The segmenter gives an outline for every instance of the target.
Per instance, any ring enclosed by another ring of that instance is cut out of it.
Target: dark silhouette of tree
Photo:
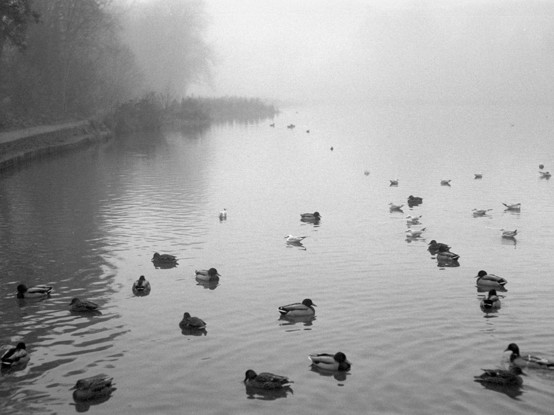
[[[10,44],[23,51],[27,46],[26,39],[28,23],[38,23],[40,14],[32,9],[30,0],[0,0],[0,58],[5,44]]]

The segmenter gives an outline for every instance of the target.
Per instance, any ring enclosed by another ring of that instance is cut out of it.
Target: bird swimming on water
[[[92,312],[97,310],[99,306],[95,303],[87,300],[82,300],[78,298],[73,298],[70,303],[70,310],[76,312]]]
[[[322,354],[312,354],[308,356],[313,366],[317,367],[324,370],[335,371],[347,371],[351,369],[351,364],[348,360],[345,354],[341,352],[337,352],[336,354],[320,353]]]
[[[539,356],[529,354],[521,356],[520,351],[518,345],[514,343],[510,343],[504,352],[511,351],[510,360],[511,364],[516,366],[529,368],[542,369],[547,369],[551,370],[554,369],[554,360],[550,360]]]
[[[197,317],[189,315],[191,314],[187,312],[185,312],[182,320],[180,321],[179,325],[181,329],[192,329],[201,330],[205,328],[207,324],[201,319]]]
[[[3,348],[5,351],[0,357],[1,364],[4,366],[11,366],[20,362],[25,362],[23,361],[29,360],[28,354],[26,349],[26,345],[24,342],[20,342],[15,346],[4,346]]]
[[[493,274],[488,274],[485,270],[480,270],[475,278],[477,278],[476,283],[478,287],[487,287],[499,289],[504,288],[504,285],[508,283],[504,278],[497,276]]]
[[[38,298],[45,297],[49,296],[53,288],[52,286],[42,285],[37,285],[32,287],[28,287],[24,284],[19,284],[17,287],[17,298]]]
[[[280,389],[289,385],[292,381],[287,377],[267,372],[263,372],[258,375],[253,369],[248,369],[245,374],[244,382],[247,386],[251,386],[251,387],[269,390],[272,389]]]
[[[151,290],[151,287],[149,282],[145,279],[144,275],[141,275],[138,280],[137,280],[133,283],[132,290],[135,293],[143,293],[145,294]]]
[[[116,389],[113,383],[113,378],[104,374],[101,374],[87,378],[79,379],[74,386],[73,398],[77,401],[84,401],[96,399],[108,396]]]
[[[520,367],[512,366],[509,370],[501,369],[480,369],[484,371],[481,375],[473,377],[475,381],[484,384],[508,386],[522,386],[523,381],[520,375],[524,374]]]
[[[490,289],[486,297],[481,300],[480,305],[481,309],[484,311],[500,309],[501,307],[501,303],[499,298],[495,289]]]
[[[305,299],[300,303],[295,303],[282,306],[278,308],[279,312],[282,316],[291,317],[298,317],[311,316],[315,315],[315,310],[313,307],[317,306],[310,299]]]
[[[195,273],[197,279],[206,281],[219,279],[220,275],[221,276],[215,268],[211,268],[207,270],[203,269],[204,270],[196,270]]]

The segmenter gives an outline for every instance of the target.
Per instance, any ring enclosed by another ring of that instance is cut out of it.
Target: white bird
[[[389,203],[390,209],[392,211],[396,210],[397,211],[401,211],[403,206],[404,206],[403,204],[399,205],[393,204],[394,203]]]
[[[406,231],[408,237],[411,238],[417,238],[421,237],[426,228],[423,228],[419,230],[414,230],[410,229]]]
[[[287,235],[285,238],[287,243],[298,243],[302,242],[303,239],[307,238],[307,236],[300,236]]]
[[[484,216],[488,213],[486,212],[493,210],[491,209],[473,209],[473,215],[476,216]]]
[[[422,216],[416,216],[414,217],[410,215],[406,217],[407,223],[409,225],[415,225],[420,224],[420,221],[419,221]]]
[[[513,230],[513,231],[501,229],[502,233],[502,237],[505,238],[514,238],[517,234],[517,229]]]
[[[510,204],[502,203],[506,208],[506,210],[510,210],[519,211],[521,207],[521,203]]]

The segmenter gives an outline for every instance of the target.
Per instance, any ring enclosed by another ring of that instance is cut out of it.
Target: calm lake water
[[[538,164],[554,172],[554,108],[539,107],[508,107],[365,106],[361,107],[300,107],[284,111],[277,118],[258,123],[214,126],[203,132],[129,136],[32,163],[0,176],[0,344],[27,343],[31,358],[27,368],[0,376],[1,414],[61,414],[88,411],[99,414],[216,414],[351,413],[404,414],[551,413],[554,402],[554,374],[528,370],[521,390],[492,390],[472,381],[482,368],[506,367],[508,343],[517,342],[523,352],[538,352],[554,358],[553,294],[554,180],[540,179]],[[71,389],[78,379],[102,373],[113,375],[117,388],[107,401],[75,405]],[[482,269],[508,279],[500,310],[492,315],[481,312],[474,276]],[[254,394],[241,383],[248,368],[286,375],[295,381],[290,392]],[[334,375],[311,370],[307,354],[344,351],[353,365],[348,375]],[[311,297],[317,307],[314,321],[280,321],[277,307]],[[447,243],[461,256],[458,267],[441,267],[425,248],[431,239]],[[17,300],[14,295],[18,283],[54,285],[54,293],[44,301]],[[207,321],[207,331],[199,336],[181,332],[178,324],[185,310]],[[67,308],[72,297],[86,298],[100,304],[102,315],[75,315]],[[420,215],[425,231],[423,239],[406,240],[406,215]],[[222,276],[217,287],[196,282],[194,269],[216,267]],[[176,268],[156,269],[150,259],[155,252],[175,254],[180,260]],[[134,297],[130,285],[143,274],[153,286],[149,296]],[[423,197],[422,205],[390,213],[389,202],[405,204],[409,194]],[[300,222],[300,213],[317,211],[323,216],[318,224]],[[286,246],[284,235],[308,235],[302,246]],[[518,229],[518,240],[501,239],[501,229]],[[506,212],[502,203],[522,203],[521,212]],[[484,217],[473,217],[474,209],[493,209]],[[218,212],[226,207],[229,218],[220,222]],[[451,179],[451,186],[440,186],[441,179]],[[390,179],[399,179],[399,186],[389,187]]]

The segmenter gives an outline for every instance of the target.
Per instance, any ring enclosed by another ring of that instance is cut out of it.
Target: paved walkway
[[[89,124],[87,120],[83,121],[79,121],[54,125],[47,125],[34,127],[23,129],[4,132],[0,132],[0,144],[18,140],[24,138],[37,135],[51,132],[68,128],[79,127],[77,126]]]

